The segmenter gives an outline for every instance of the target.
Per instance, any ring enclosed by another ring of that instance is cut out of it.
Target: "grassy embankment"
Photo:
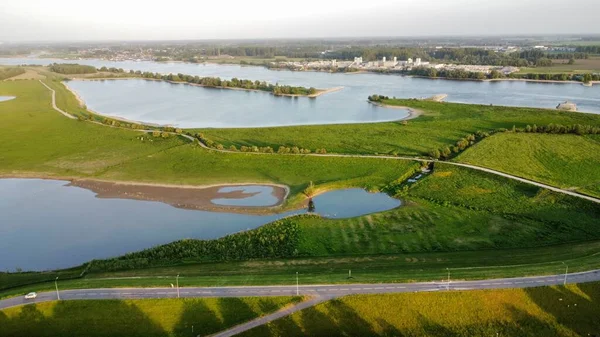
[[[562,336],[597,336],[600,331],[600,283],[590,283],[561,287],[542,287],[536,288],[461,292],[350,296],[324,303],[256,328],[241,335],[244,336],[456,336]]]
[[[369,154],[394,154],[410,156],[427,156],[430,150],[453,145],[466,135],[481,131],[490,131],[502,128],[510,129],[514,126],[521,128],[535,124],[539,126],[553,124],[571,125],[580,124],[600,126],[600,115],[567,112],[545,109],[508,107],[483,105],[450,103],[440,103],[428,101],[396,99],[384,101],[389,105],[404,106],[423,111],[423,115],[406,123],[398,122],[363,124],[326,125],[256,128],[208,129],[199,129],[194,131],[203,133],[206,137],[227,147],[231,145],[239,146],[271,146],[276,150],[281,145],[312,149],[323,148],[332,153]],[[384,108],[372,107],[384,113]]]
[[[325,158],[298,156],[259,156],[248,154],[224,154],[205,150],[177,137],[140,139],[141,133],[66,119],[51,108],[50,101],[51,93],[37,81],[0,82],[0,95],[14,95],[16,99],[2,103],[0,107],[0,151],[2,158],[0,165],[0,174],[7,176],[55,177],[76,178],[84,177],[109,180],[201,185],[205,184],[247,182],[273,182],[285,184],[291,187],[292,196],[297,196],[312,181],[319,186],[341,187],[350,186],[378,188],[402,175],[415,164],[380,160],[362,160],[350,158]],[[58,82],[44,81],[57,92],[57,105],[69,113],[77,113],[83,110],[73,95]]]
[[[590,135],[586,136],[512,133],[501,133],[488,138],[468,149],[455,158],[456,161],[484,166],[515,175],[567,189],[572,189],[579,192],[600,197],[600,143],[600,135]]]
[[[145,337],[156,336],[202,336],[212,334],[275,311],[291,303],[300,301],[301,297],[259,297],[253,298],[161,299],[123,300],[94,300],[49,302],[8,309],[0,311],[0,336],[122,336],[126,337],[141,336]]]
[[[350,219],[330,220],[306,217],[293,219],[299,230],[293,247],[286,247],[286,251],[294,253],[283,256],[242,261],[233,259],[228,261],[211,260],[204,256],[185,256],[185,250],[173,245],[172,253],[158,257],[152,249],[141,255],[135,254],[122,258],[123,265],[130,264],[138,269],[104,270],[97,265],[82,279],[61,282],[62,288],[83,288],[129,286],[168,286],[176,273],[181,275],[180,282],[181,286],[206,285],[293,284],[295,272],[300,272],[301,283],[394,282],[441,280],[445,277],[447,267],[451,269],[453,279],[475,279],[562,273],[566,262],[572,272],[600,268],[600,241],[587,241],[598,239],[597,222],[600,212],[599,206],[574,198],[557,194],[483,173],[438,164],[434,174],[413,186],[403,197],[410,201],[407,206],[385,212]],[[31,290],[52,290],[53,282],[39,285],[17,288],[3,292],[2,296],[21,294]],[[249,252],[246,246],[236,245],[234,250]],[[10,282],[14,274],[4,275],[4,282]],[[277,241],[269,241],[275,251],[279,247]],[[346,279],[348,269],[352,270],[353,279]],[[136,261],[149,262],[146,267],[137,265]],[[106,279],[133,276],[139,279]]]

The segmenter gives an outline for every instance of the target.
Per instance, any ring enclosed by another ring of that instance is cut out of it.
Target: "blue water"
[[[317,88],[345,87],[343,90],[321,96],[315,99],[274,97],[269,94],[227,90],[220,90],[162,84],[153,85],[139,81],[128,83],[121,81],[99,82],[71,82],[70,86],[79,92],[89,107],[101,113],[154,123],[177,125],[183,127],[229,127],[364,122],[397,119],[405,115],[406,111],[375,108],[366,103],[366,98],[374,93],[405,98],[419,98],[448,93],[447,101],[454,102],[555,108],[558,103],[568,100],[577,104],[579,111],[600,113],[600,84],[590,87],[569,83],[539,83],[516,81],[484,82],[439,80],[406,77],[398,75],[327,73],[319,72],[300,72],[271,70],[261,67],[230,65],[146,62],[125,61],[115,62],[100,60],[84,60],[70,61],[51,59],[19,58],[0,58],[0,64],[47,64],[55,62],[77,62],[83,64],[165,73],[179,73],[202,76],[235,77],[290,85],[313,86]]]
[[[237,191],[243,191],[244,194],[248,194],[249,196],[237,199],[231,198],[220,198],[212,199],[211,202],[216,205],[237,206],[247,206],[251,207],[264,206],[272,206],[278,204],[278,198],[273,195],[273,187],[269,186],[255,186],[249,185],[247,186],[231,186],[220,188],[217,193],[227,193]]]
[[[252,229],[288,215],[307,212],[302,210],[273,215],[252,215],[180,209],[163,203],[137,200],[96,198],[95,193],[79,187],[67,186],[65,181],[32,179],[0,179],[0,270],[43,270],[70,267],[95,259],[115,256],[186,238],[211,239],[244,230]],[[370,194],[365,190],[352,190],[328,192],[315,198],[317,214],[334,217],[351,217],[397,207],[401,202],[383,194]]]

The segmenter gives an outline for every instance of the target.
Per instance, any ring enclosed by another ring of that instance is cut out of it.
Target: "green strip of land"
[[[287,305],[300,301],[301,297],[257,297],[255,298],[155,299],[131,300],[84,300],[49,302],[8,309],[0,311],[0,336],[120,336],[129,337],[138,336],[142,337],[157,336],[195,336],[212,334],[275,311]]]
[[[556,287],[460,292],[349,296],[312,307],[246,332],[242,336],[454,336],[595,336],[600,330],[600,282]]]

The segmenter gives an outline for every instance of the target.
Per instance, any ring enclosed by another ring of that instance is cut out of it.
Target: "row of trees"
[[[258,228],[253,230],[234,234],[216,240],[205,240],[187,239],[178,241],[111,259],[93,261],[89,271],[93,272],[143,268],[154,266],[178,264],[187,261],[226,261],[245,260],[259,258],[286,258],[298,256],[298,246],[300,238],[300,229],[294,218],[286,218]]]
[[[162,80],[176,82],[184,82],[192,84],[196,84],[208,87],[223,88],[238,88],[250,90],[257,90],[271,92],[275,95],[312,95],[317,93],[316,88],[309,88],[298,86],[292,86],[275,84],[275,85],[262,81],[255,81],[244,79],[233,78],[229,80],[222,79],[218,77],[202,77],[183,74],[169,74],[165,75],[158,73],[136,71],[135,74],[144,78]]]
[[[383,102],[385,100],[389,100],[389,98],[388,96],[378,95],[375,94],[373,95],[368,96],[368,100],[372,102]]]
[[[261,153],[275,153],[274,149],[269,146],[264,147],[252,146],[248,146],[242,145],[239,149],[234,145],[230,145],[228,149],[230,151],[250,152]],[[293,146],[295,147],[278,146],[276,153],[281,154],[309,154],[313,152],[309,149],[306,149]],[[221,144],[215,142],[208,138],[202,133],[198,133],[193,136],[206,146],[212,148],[219,150],[224,150],[226,147]],[[326,154],[327,152],[325,148],[320,148],[315,150],[315,154]]]
[[[481,140],[490,136],[490,132],[478,131],[476,133],[467,135],[458,141],[452,146],[447,146],[440,149],[434,149],[429,152],[430,157],[437,159],[448,159],[457,154],[463,151],[467,148],[475,144],[476,142]]]
[[[92,66],[76,64],[60,64],[54,63],[49,66],[49,69],[53,72],[64,74],[83,74],[96,73],[97,69]]]
[[[577,81],[585,83],[588,83],[592,81],[600,81],[600,73],[596,73],[592,74],[591,73],[581,74],[568,74],[564,73],[558,74],[546,74],[528,73],[522,74],[514,73],[509,75],[509,78],[518,78],[536,80],[543,80],[566,81]]]
[[[516,126],[513,126],[513,131],[516,132],[537,133],[560,134],[575,134],[579,135],[596,134],[600,134],[600,127],[595,126],[587,125],[576,124],[572,125],[550,124],[546,126],[538,126],[534,124],[534,126],[528,125],[524,128],[516,128]]]

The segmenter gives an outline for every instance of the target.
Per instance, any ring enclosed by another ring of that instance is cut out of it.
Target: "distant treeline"
[[[0,80],[2,80],[17,76],[21,74],[25,73],[25,69],[20,67],[10,67],[8,68],[0,68]]]
[[[297,256],[297,250],[300,237],[300,229],[294,218],[286,218],[269,224],[250,231],[233,234],[219,239],[209,240],[186,239],[159,246],[141,251],[127,254],[120,257],[103,260],[94,260],[89,271],[105,271],[143,268],[154,266],[177,264],[190,261],[198,262],[223,261],[234,261],[261,258],[284,258]]]
[[[141,76],[142,78],[157,79],[176,82],[184,82],[193,84],[197,84],[208,87],[223,88],[238,88],[250,90],[257,90],[270,92],[276,95],[312,95],[318,93],[315,88],[308,88],[299,86],[277,85],[270,84],[264,81],[254,81],[250,80],[233,78],[230,80],[226,80],[216,77],[203,77],[181,74],[182,73],[165,75],[157,73],[136,71],[131,73]]]
[[[83,74],[96,73],[97,69],[94,66],[75,64],[60,64],[54,63],[49,66],[49,69],[53,72],[64,74]]]
[[[438,70],[434,68],[416,67],[408,72],[409,75],[420,76],[435,78],[462,79],[470,79],[477,80],[494,79],[509,78],[520,79],[543,80],[566,81],[577,81],[587,83],[591,81],[596,81],[600,80],[600,73],[590,74],[569,74],[565,73],[555,74],[519,73],[512,73],[507,76],[497,70],[493,70],[488,74],[481,72],[472,72],[460,69],[444,70]]]

